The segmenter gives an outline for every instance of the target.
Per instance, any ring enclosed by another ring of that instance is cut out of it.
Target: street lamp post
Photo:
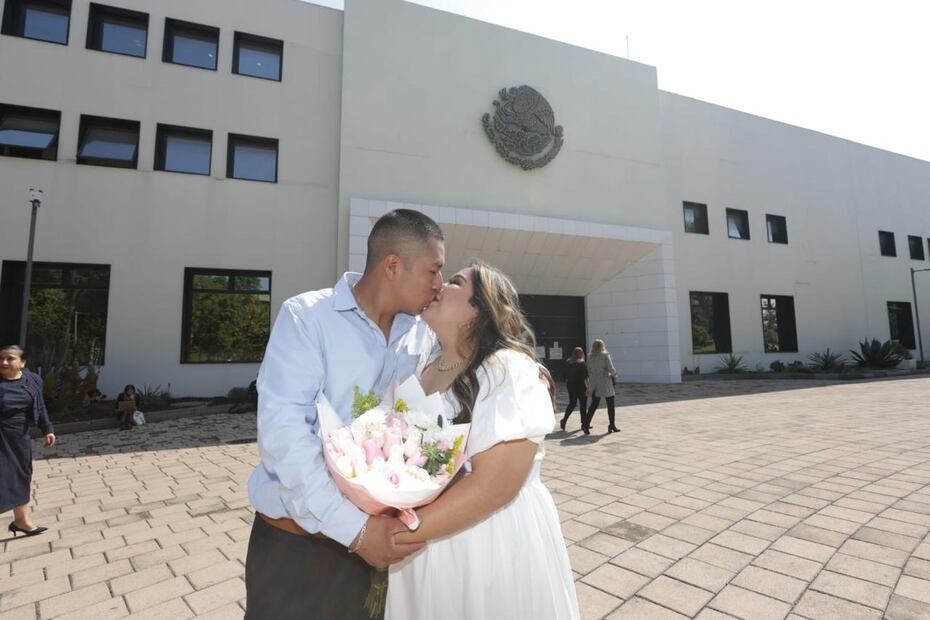
[[[916,291],[915,280],[915,273],[924,272],[930,272],[930,269],[918,269],[910,268],[912,287],[912,291],[914,302],[916,324],[917,326],[917,337],[919,349],[919,354],[920,362],[924,363],[924,357],[920,324],[919,313]]]
[[[22,298],[20,327],[19,332],[19,343],[21,347],[26,347],[27,323],[31,285],[33,256],[37,211],[41,205],[41,198],[44,191],[30,188],[31,197],[30,202],[32,208],[24,283],[24,288]]]

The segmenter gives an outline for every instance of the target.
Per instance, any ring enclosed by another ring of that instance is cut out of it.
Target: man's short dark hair
[[[367,248],[366,271],[383,260],[387,255],[394,254],[400,256],[408,268],[423,247],[431,240],[444,241],[444,236],[440,227],[434,220],[419,211],[407,209],[397,209],[380,217],[373,227],[368,237]]]

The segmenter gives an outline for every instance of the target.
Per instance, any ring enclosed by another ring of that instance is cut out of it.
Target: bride
[[[554,501],[540,478],[544,438],[555,426],[549,394],[539,375],[533,343],[525,344],[525,335],[531,332],[519,307],[518,294],[507,277],[490,266],[478,263],[456,273],[421,316],[438,335],[443,353],[424,367],[419,377],[425,393],[441,392],[449,416],[457,422],[472,422],[466,450],[466,473],[433,503],[417,510],[422,522],[418,530],[396,534],[398,542],[430,541],[422,551],[390,568],[386,610],[387,620],[522,618],[568,620],[580,617],[569,561]]]

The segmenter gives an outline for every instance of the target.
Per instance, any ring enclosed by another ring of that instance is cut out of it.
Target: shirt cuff
[[[312,525],[314,530],[318,527],[323,534],[336,541],[348,548],[356,537],[369,516],[346,499],[343,503],[323,524],[312,520],[308,521],[306,528],[298,519],[298,524],[307,529]]]

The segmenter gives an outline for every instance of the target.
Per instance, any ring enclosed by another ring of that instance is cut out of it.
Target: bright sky
[[[629,58],[656,67],[660,89],[930,161],[930,2],[923,0],[689,0],[416,0],[417,3],[626,58],[629,37]],[[342,8],[343,0],[310,0],[322,5]]]

